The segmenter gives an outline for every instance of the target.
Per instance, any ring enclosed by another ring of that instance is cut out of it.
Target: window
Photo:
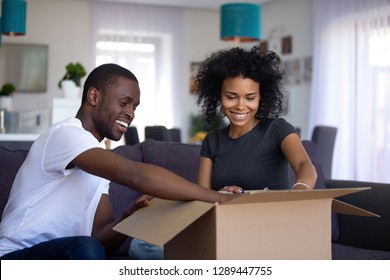
[[[141,90],[141,105],[137,108],[132,126],[136,126],[138,130],[140,141],[144,140],[144,127],[148,125],[153,125],[157,124],[169,127],[172,121],[170,118],[171,114],[167,114],[166,109],[171,107],[171,102],[169,84],[166,77],[170,70],[169,67],[170,63],[166,62],[161,63],[162,66],[160,70],[158,61],[163,60],[168,60],[172,55],[168,53],[162,58],[159,54],[164,53],[164,48],[166,49],[168,44],[163,40],[164,36],[158,36],[155,34],[142,34],[144,35],[135,34],[116,38],[123,41],[100,40],[96,44],[96,66],[106,63],[116,63],[132,71],[136,76],[139,82]],[[161,108],[164,108],[162,112]]]
[[[382,182],[390,182],[390,114],[390,7],[386,1],[367,1],[331,0],[327,1],[313,0],[314,22],[313,79],[312,88],[310,121],[312,128],[319,123],[338,127],[333,166],[332,178],[339,179]]]

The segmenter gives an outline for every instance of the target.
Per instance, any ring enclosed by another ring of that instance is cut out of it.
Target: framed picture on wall
[[[282,37],[282,54],[291,54],[293,49],[292,37],[290,36],[285,36],[287,37]]]
[[[195,94],[195,84],[194,84],[196,77],[199,65],[200,65],[200,62],[191,62],[190,67],[190,81],[189,90],[191,94]]]
[[[0,84],[9,83],[15,84],[16,92],[45,92],[47,87],[48,47],[47,45],[24,44],[3,44],[0,49]]]
[[[303,59],[303,82],[308,83],[310,83],[312,78],[312,57],[306,57],[304,58]]]
[[[282,61],[281,65],[281,69],[284,73],[283,83],[287,86],[297,85],[301,84],[301,78],[302,80],[301,71],[301,60],[299,59],[294,59],[292,60]]]
[[[267,52],[269,48],[268,47],[268,41],[266,40],[262,41],[261,41],[259,45],[260,51],[263,52]]]

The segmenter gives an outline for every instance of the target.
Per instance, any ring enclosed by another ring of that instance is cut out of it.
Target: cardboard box
[[[377,216],[375,214],[334,199],[340,196],[366,190],[371,188],[348,188],[346,189],[326,189],[307,191],[252,191],[221,204],[214,204],[197,201],[183,202],[165,200],[154,198],[148,207],[142,209],[115,226],[114,230],[156,245],[164,245],[166,259],[277,259],[331,259],[331,215],[332,209],[340,213],[369,216]]]

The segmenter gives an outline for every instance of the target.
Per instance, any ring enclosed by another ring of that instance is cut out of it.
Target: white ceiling
[[[148,5],[163,6],[177,7],[188,8],[194,8],[214,10],[218,10],[222,4],[239,2],[252,3],[256,3],[260,4],[271,1],[276,1],[274,0],[247,0],[243,1],[225,0],[87,0],[93,2],[93,1],[100,2],[111,2],[128,3]]]

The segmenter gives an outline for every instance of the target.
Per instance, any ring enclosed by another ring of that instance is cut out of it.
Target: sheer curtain
[[[94,67],[104,63],[116,63],[131,70],[138,78],[141,90],[141,105],[137,108],[135,120],[132,125],[137,127],[141,142],[144,138],[144,127],[148,125],[164,125],[168,127],[172,127],[180,106],[179,101],[175,96],[179,90],[177,88],[178,80],[183,79],[178,70],[177,64],[181,57],[181,49],[180,44],[182,20],[182,13],[180,9],[160,7],[113,3],[93,2],[91,15],[92,21],[91,48],[93,52],[91,61],[96,61]]]
[[[338,128],[334,158],[332,177],[338,179],[350,179],[381,182],[390,182],[390,125],[390,1],[386,0],[313,0],[314,38],[313,63],[313,78],[310,117],[310,131],[317,125],[330,125]]]

